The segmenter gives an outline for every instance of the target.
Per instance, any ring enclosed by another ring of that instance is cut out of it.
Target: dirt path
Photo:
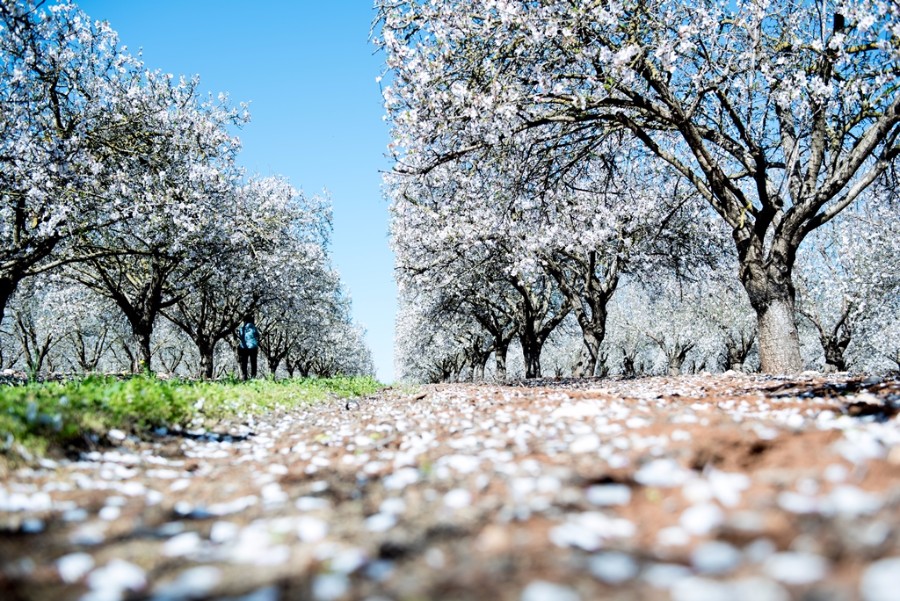
[[[341,600],[483,599],[529,601],[612,599],[810,599],[879,601],[900,598],[900,396],[900,380],[807,377],[788,380],[737,375],[545,383],[541,387],[435,386],[414,397],[390,391],[347,407],[339,401],[224,429],[218,434],[162,435],[150,442],[113,434],[117,447],[19,471],[0,484],[0,599],[294,599]]]

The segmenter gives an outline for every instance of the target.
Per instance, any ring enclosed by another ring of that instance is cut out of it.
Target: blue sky
[[[243,146],[239,161],[249,172],[265,175],[281,174],[309,194],[328,188],[334,207],[333,258],[352,297],[354,318],[368,329],[367,341],[373,353],[379,380],[393,381],[393,342],[396,290],[393,278],[393,258],[388,247],[388,203],[381,197],[381,172],[390,167],[385,155],[389,135],[376,78],[382,71],[383,59],[367,41],[374,12],[370,0],[273,0],[262,3],[232,0],[75,0],[91,18],[108,21],[132,53],[142,49],[146,67],[182,75],[200,75],[202,88],[214,93],[227,92],[234,103],[250,101],[251,122],[239,133]]]

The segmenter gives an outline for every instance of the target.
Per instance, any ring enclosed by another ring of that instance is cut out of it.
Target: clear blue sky
[[[202,88],[214,93],[227,92],[234,103],[249,101],[252,121],[239,133],[243,146],[239,161],[249,172],[265,175],[281,174],[309,194],[328,188],[334,207],[333,259],[352,297],[354,318],[368,330],[367,341],[374,357],[378,378],[386,383],[393,380],[393,343],[396,290],[393,278],[393,258],[388,247],[387,202],[381,197],[381,172],[390,166],[385,154],[389,136],[376,77],[381,74],[383,59],[367,41],[374,12],[370,0],[274,0],[258,3],[240,0],[75,0],[92,19],[107,20],[133,54],[142,49],[146,67],[182,75],[200,75]]]

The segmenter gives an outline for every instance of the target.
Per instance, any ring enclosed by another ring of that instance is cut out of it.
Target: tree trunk
[[[507,342],[504,344],[498,342],[494,350],[495,358],[495,379],[500,382],[504,382],[507,377],[507,356],[509,343]]]
[[[623,349],[623,359],[622,363],[623,367],[623,376],[627,378],[632,378],[636,376],[635,362],[636,350],[631,355]]]
[[[0,278],[0,322],[5,315],[5,309],[9,300],[17,288],[18,284],[18,280],[7,278]]]
[[[757,315],[760,364],[761,372],[769,374],[787,374],[800,372],[803,366],[795,313],[795,292],[792,281],[792,270],[798,241],[794,243],[786,239],[777,237],[771,242],[771,251],[767,254],[763,252],[763,242],[755,233],[744,228],[735,230],[734,235],[739,257],[739,278]]]
[[[583,329],[582,332],[584,344],[581,355],[581,359],[574,374],[575,377],[589,377],[593,376],[596,370],[599,354],[599,349],[605,335],[605,326],[599,334],[592,329]]]
[[[842,345],[843,340],[837,340],[832,337],[821,340],[825,357],[825,372],[842,372],[847,370],[847,363],[843,355],[846,349],[846,344]],[[846,342],[849,343],[849,338]]]
[[[485,366],[484,362],[478,360],[473,363],[472,370],[472,382],[480,382],[484,380],[484,376]]]
[[[211,345],[198,343],[197,345],[200,358],[200,378],[208,380],[213,379],[214,371],[214,347]]]
[[[726,369],[734,371],[742,371],[747,357],[753,345],[754,340],[752,336],[746,337],[742,333],[739,340],[733,335],[728,336],[725,343],[725,357]]]
[[[542,350],[542,341],[536,336],[526,334],[520,335],[520,340],[523,352],[526,371],[525,377],[528,379],[541,378],[541,372],[540,357]]]
[[[132,370],[135,375],[141,373],[148,374],[152,373],[152,350],[151,346],[152,326],[148,328],[142,328],[138,331],[134,332],[138,348],[137,361]]]
[[[693,343],[685,343],[677,342],[672,350],[667,353],[668,367],[667,371],[669,376],[676,376],[680,375],[688,353],[693,349],[694,345]]]
[[[764,306],[756,308],[758,323],[761,372],[769,374],[780,374],[797,373],[801,371],[803,366],[800,351],[799,337],[796,324],[793,301],[789,298],[778,298],[772,300]]]

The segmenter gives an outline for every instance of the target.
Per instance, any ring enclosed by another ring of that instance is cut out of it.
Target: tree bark
[[[540,340],[538,336],[530,335],[532,332],[526,332],[519,336],[523,352],[526,371],[525,375],[526,379],[540,378],[542,376],[541,372],[540,357],[543,345],[543,340]]]
[[[795,292],[792,281],[792,270],[799,240],[792,241],[783,236],[774,238],[768,253],[764,252],[764,242],[757,231],[746,228],[737,229],[733,234],[738,251],[739,267],[739,276],[757,317],[761,371],[768,374],[788,374],[800,372],[803,368],[795,312]]]
[[[507,377],[507,358],[509,342],[507,340],[505,343],[497,344],[494,351],[495,357],[495,379],[500,382],[504,382]]]
[[[0,322],[5,315],[5,309],[8,303],[18,286],[18,280],[9,278],[0,278]]]
[[[148,327],[145,326],[133,329],[138,349],[136,364],[132,366],[132,370],[135,375],[141,373],[148,374],[152,373],[152,349],[151,345],[152,329],[152,325]]]
[[[575,374],[575,377],[590,377],[594,375],[597,366],[600,346],[605,336],[605,316],[604,314],[603,325],[599,330],[581,328],[584,344],[581,361],[579,363],[579,373]]]
[[[797,329],[794,312],[794,302],[788,298],[774,299],[764,306],[756,308],[759,330],[759,347],[761,367],[761,372],[769,374],[783,374],[796,373],[802,370],[802,361],[800,353],[799,336]]]
[[[197,344],[200,357],[200,377],[208,380],[213,379],[214,371],[214,346],[206,344]]]

